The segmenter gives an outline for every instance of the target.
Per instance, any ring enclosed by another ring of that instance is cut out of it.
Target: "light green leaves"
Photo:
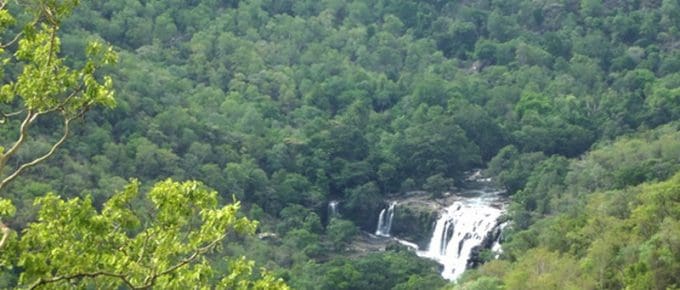
[[[0,199],[0,217],[9,217],[13,216],[17,209],[13,206],[11,201],[7,199]]]
[[[133,181],[122,191],[112,196],[100,211],[95,208],[90,197],[65,200],[51,193],[36,200],[36,204],[41,208],[36,222],[30,224],[21,238],[19,264],[24,270],[20,278],[20,284],[27,287],[67,288],[76,285],[83,287],[90,285],[107,288],[126,286],[130,288],[152,286],[160,288],[210,287],[210,282],[225,276],[222,284],[239,285],[240,289],[270,289],[270,285],[276,289],[286,289],[284,284],[265,273],[258,279],[253,278],[252,263],[242,259],[232,262],[229,274],[214,273],[206,255],[219,246],[229,234],[253,234],[257,223],[238,216],[239,202],[218,207],[217,193],[194,181],[180,183],[166,180],[155,185],[148,194],[139,194],[139,182]],[[133,204],[147,204],[147,208],[133,208]]]
[[[112,48],[97,42],[90,43],[86,50],[86,62],[82,68],[75,68],[67,66],[59,55],[60,51],[60,40],[57,33],[61,19],[69,14],[79,1],[66,1],[43,0],[32,2],[29,6],[36,15],[35,21],[24,27],[22,34],[17,35],[18,45],[13,57],[3,58],[3,74],[5,65],[10,64],[21,64],[21,69],[18,73],[9,76],[10,81],[2,85],[0,89],[0,101],[11,102],[18,96],[26,108],[35,112],[45,112],[62,111],[66,117],[74,117],[81,114],[92,106],[97,105],[113,106],[115,103],[113,99],[112,82],[110,77],[97,74],[97,70],[103,66],[116,63],[116,55]],[[14,21],[6,6],[0,9],[0,31],[5,31]],[[1,43],[0,47],[4,48],[9,43]]]
[[[254,262],[248,260],[244,257],[243,257],[230,261],[229,266],[230,272],[219,282],[219,289],[248,290],[246,289],[268,290],[281,290],[290,289],[279,279],[277,279],[272,276],[263,269],[261,269],[262,274],[260,278],[256,280],[251,279],[254,267]]]
[[[39,0],[21,4],[29,7],[27,12],[35,14],[34,19],[24,26],[23,31],[6,43],[0,43],[0,50],[12,45],[17,46],[12,56],[0,55],[0,76],[5,81],[0,87],[0,102],[6,103],[10,110],[0,112],[1,117],[0,124],[18,124],[9,122],[10,118],[23,118],[18,129],[19,135],[8,150],[0,152],[0,172],[6,172],[0,179],[0,190],[25,170],[48,159],[68,138],[72,121],[82,116],[94,106],[101,105],[110,107],[115,105],[112,78],[97,71],[105,65],[115,63],[116,56],[112,49],[99,43],[92,43],[88,45],[84,66],[80,68],[69,67],[60,56],[60,40],[57,34],[61,18],[69,14],[78,2],[77,0]],[[48,152],[32,154],[22,162],[17,162],[13,169],[5,171],[5,166],[19,151],[31,134],[29,129],[37,120],[56,117],[63,121],[62,137],[53,142]],[[9,6],[17,3],[0,1],[0,33],[7,34],[8,27],[2,25],[10,22]]]

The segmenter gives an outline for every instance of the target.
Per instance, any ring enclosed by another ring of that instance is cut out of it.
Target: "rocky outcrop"
[[[419,249],[424,249],[428,244],[433,228],[438,216],[438,213],[427,208],[419,207],[415,207],[408,204],[400,204],[395,210],[392,226],[391,235],[404,240],[411,241],[418,245]]]
[[[418,245],[419,249],[426,249],[430,240],[435,223],[439,216],[439,212],[450,202],[450,197],[442,199],[433,199],[430,194],[423,192],[412,192],[398,200],[398,204],[395,209],[391,230],[391,235],[400,239],[410,241]]]
[[[501,240],[502,230],[502,224],[500,221],[485,237],[481,244],[473,248],[471,252],[470,256],[467,262],[467,269],[476,268],[488,261],[488,259],[493,257],[484,257],[482,254],[484,250],[491,250],[495,242]]]

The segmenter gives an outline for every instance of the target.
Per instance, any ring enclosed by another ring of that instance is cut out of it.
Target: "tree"
[[[334,248],[341,250],[345,248],[351,241],[358,231],[357,227],[351,222],[351,221],[333,218],[327,227],[327,233],[332,243]]]
[[[0,190],[26,170],[50,158],[64,143],[69,135],[72,123],[93,107],[99,105],[111,106],[115,104],[112,88],[112,81],[109,76],[99,77],[98,70],[104,65],[113,64],[116,60],[116,56],[112,49],[96,42],[90,43],[87,48],[85,65],[81,68],[70,68],[59,55],[60,41],[57,35],[58,28],[64,17],[68,15],[78,2],[74,0],[62,1],[53,1],[42,0],[29,2],[27,11],[33,15],[33,20],[23,26],[23,31],[16,34],[13,39],[5,43],[0,43],[0,59],[2,64],[0,72],[9,81],[0,86],[0,123],[5,126],[18,126],[18,138],[7,147],[0,146]],[[61,136],[54,141],[48,151],[31,157],[28,161],[19,159],[17,167],[7,168],[8,162],[15,156],[30,137],[29,128],[39,120],[59,118],[63,124]],[[8,1],[0,1],[0,32],[5,33],[18,21],[11,15]],[[0,248],[4,245],[10,229],[0,222],[3,237],[0,241]],[[8,50],[13,51],[11,55]]]
[[[512,144],[501,149],[497,155],[488,163],[488,173],[494,176],[497,176],[498,183],[502,185],[512,194],[516,192],[524,187],[530,175],[534,165],[540,162],[546,158],[541,152],[526,153],[522,153]]]
[[[505,276],[505,289],[584,289],[593,288],[592,282],[586,275],[579,271],[578,264],[576,260],[569,256],[555,253],[539,247],[531,250],[520,260],[515,268]]]
[[[194,181],[180,183],[168,180],[157,184],[145,195],[139,194],[139,183],[135,181],[100,206],[94,206],[92,196],[64,200],[51,192],[36,199],[35,205],[40,208],[36,221],[29,223],[20,237],[0,222],[3,235],[0,241],[0,267],[20,270],[18,287],[59,289],[82,288],[133,289],[194,287],[207,288],[211,285],[232,289],[289,289],[286,285],[263,270],[253,275],[254,264],[242,258],[230,260],[228,272],[221,278],[212,268],[213,261],[207,255],[223,244],[232,233],[253,234],[258,223],[238,216],[239,202],[219,207],[217,193]],[[0,44],[0,55],[5,82],[0,88],[0,124],[19,127],[17,137],[7,149],[0,147],[0,182],[0,191],[28,169],[50,158],[69,136],[72,123],[93,107],[99,105],[114,106],[111,76],[98,73],[101,66],[116,62],[116,55],[111,48],[95,42],[88,45],[84,65],[79,68],[71,68],[60,55],[60,41],[57,33],[62,21],[78,5],[79,0],[37,0],[23,3],[25,10],[32,18],[10,42]],[[63,131],[47,152],[27,159],[28,154],[19,151],[31,136],[28,129],[42,119],[48,121],[61,120]],[[17,21],[8,11],[16,11],[9,2],[0,0],[0,33],[7,33]],[[16,211],[10,200],[0,198],[0,218],[11,217]],[[15,167],[7,168],[10,161]]]
[[[48,194],[35,201],[41,208],[37,221],[30,224],[19,241],[18,265],[24,269],[19,281],[20,285],[32,289],[48,288],[53,289],[80,287],[145,289],[150,287],[169,288],[186,288],[201,285],[220,279],[220,285],[229,285],[229,289],[288,289],[281,280],[276,280],[265,272],[257,279],[251,278],[253,264],[241,257],[230,261],[230,272],[221,277],[211,269],[211,260],[204,255],[212,252],[233,234],[253,234],[258,223],[237,215],[241,204],[237,202],[222,207],[218,206],[217,193],[194,181],[180,183],[168,180],[157,183],[146,196],[139,193],[139,183],[134,181],[107,201],[101,210],[96,209],[90,197],[70,199],[66,201],[53,194]],[[133,208],[131,204],[141,204],[150,206]]]
[[[454,180],[451,178],[446,178],[443,174],[439,173],[431,176],[426,179],[423,185],[423,189],[429,192],[432,196],[437,197],[441,197],[448,191],[454,189]]]

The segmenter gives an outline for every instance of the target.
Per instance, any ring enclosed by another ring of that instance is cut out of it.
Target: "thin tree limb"
[[[10,149],[3,153],[0,157],[0,173],[4,168],[7,161],[10,157],[14,155],[19,148],[25,141],[27,137],[28,133],[28,127],[33,119],[33,115],[34,113],[29,109],[26,115],[20,126],[19,137],[15,143],[14,143]],[[0,183],[0,190],[2,189],[3,185]]]
[[[206,253],[212,249],[221,241],[226,237],[225,233],[205,246],[197,249],[189,256],[183,259],[178,263],[158,273],[152,272],[153,273],[145,278],[143,285],[136,286],[123,274],[114,273],[103,271],[79,273],[63,276],[57,276],[50,278],[40,278],[27,289],[36,289],[41,286],[66,280],[69,280],[85,278],[95,278],[101,276],[116,278],[120,279],[124,283],[131,289],[137,290],[140,289],[148,289],[154,286],[157,278],[169,274],[186,265],[196,260],[201,255]]]
[[[0,44],[0,48],[6,48],[12,45],[18,41],[23,34],[23,32],[20,32],[16,35],[15,35],[13,39],[6,43],[2,44]],[[1,7],[0,10],[2,9]]]
[[[9,236],[11,231],[9,227],[4,224],[4,223],[0,221],[0,231],[2,231],[2,237],[0,241],[0,249],[3,247]]]
[[[27,289],[36,289],[41,286],[61,281],[85,278],[95,278],[99,276],[103,276],[121,279],[126,285],[132,289],[141,289],[130,282],[125,275],[121,274],[113,273],[102,271],[86,273],[79,273],[71,275],[65,276],[58,276],[50,278],[40,278]]]
[[[66,118],[64,121],[64,131],[62,136],[50,149],[47,153],[37,158],[32,161],[23,164],[11,174],[0,182],[0,190],[7,184],[13,180],[21,174],[25,170],[38,164],[39,163],[44,161],[53,155],[56,151],[66,140],[70,132],[70,123],[72,120],[72,118]],[[4,159],[3,162],[7,162]]]
[[[148,229],[145,229],[144,234],[145,234],[144,241],[140,250],[139,256],[136,262],[139,264],[143,260],[150,236],[149,232],[148,234]]]
[[[152,287],[155,283],[155,282],[158,277],[166,275],[194,261],[201,255],[206,253],[212,249],[221,241],[226,237],[226,233],[222,235],[205,246],[196,250],[193,254],[186,258],[182,259],[182,261],[157,274],[154,274],[148,277],[147,276],[148,283],[142,287],[145,289]]]
[[[92,103],[84,104],[82,110],[78,112],[74,117],[67,117],[64,108],[75,96],[79,92],[82,90],[82,84],[60,103],[56,106],[47,110],[35,113],[29,110],[20,127],[20,134],[19,138],[7,152],[0,155],[0,173],[3,170],[7,162],[17,151],[26,140],[28,133],[28,127],[36,120],[38,116],[60,110],[64,116],[64,132],[62,136],[50,149],[46,154],[20,166],[19,168],[0,182],[0,191],[10,182],[27,169],[36,165],[52,156],[55,152],[66,140],[70,132],[70,122],[75,119],[81,117],[89,110]]]
[[[48,68],[50,67],[52,62],[52,58],[54,54],[55,44],[56,34],[57,26],[53,24],[50,37],[50,42],[48,58],[46,65],[47,69]]]
[[[24,110],[21,110],[17,111],[9,113],[0,112],[1,116],[2,114],[3,122],[10,118],[18,115],[24,112]]]

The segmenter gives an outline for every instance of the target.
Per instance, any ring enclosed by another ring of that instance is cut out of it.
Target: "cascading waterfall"
[[[440,212],[439,219],[435,222],[433,232],[426,250],[421,250],[417,244],[391,236],[390,231],[397,201],[390,202],[389,207],[381,210],[375,235],[389,238],[413,249],[418,256],[434,260],[443,265],[442,277],[452,281],[456,280],[468,267],[472,267],[480,263],[478,256],[480,249],[490,249],[498,254],[502,252],[500,243],[502,230],[509,222],[500,223],[499,218],[504,213],[507,200],[502,194],[504,191],[494,188],[491,183],[491,178],[483,177],[480,170],[470,173],[466,179],[466,188],[443,200],[439,200],[438,203],[444,201],[450,204]]]
[[[330,201],[328,205],[328,218],[338,217],[339,215],[337,207],[339,203],[338,201],[332,200],[334,201]]]
[[[501,244],[502,239],[503,241],[503,236],[502,232],[509,224],[509,222],[505,222],[499,225],[499,234],[497,238],[495,239],[491,249],[492,252],[496,253],[495,258],[498,259],[503,252]]]
[[[390,232],[392,224],[392,218],[393,220],[395,206],[397,205],[397,202],[392,202],[388,208],[381,210],[379,215],[379,219],[375,235],[386,237],[390,237]]]
[[[437,221],[427,251],[417,252],[420,256],[429,258],[437,261],[444,266],[441,275],[446,279],[455,281],[465,270],[473,248],[480,245],[483,241],[486,235],[498,225],[498,219],[503,212],[503,208],[497,205],[498,192],[483,192],[480,196],[460,199],[449,206],[442,212],[440,217]]]

